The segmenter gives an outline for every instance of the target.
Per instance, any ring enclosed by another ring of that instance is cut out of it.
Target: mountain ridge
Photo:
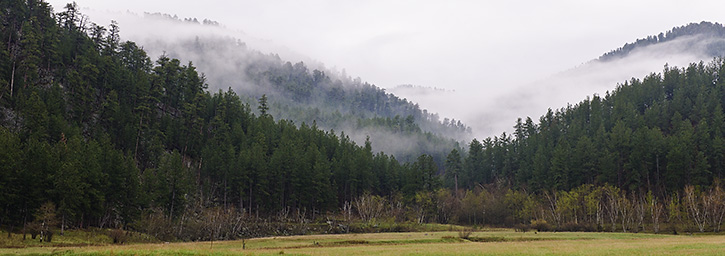
[[[136,36],[142,39],[141,45],[150,52],[160,52],[171,57],[192,61],[203,74],[213,89],[225,89],[230,87],[243,97],[249,97],[248,103],[255,107],[256,99],[266,94],[269,101],[270,113],[275,113],[276,117],[291,120],[298,124],[315,122],[321,129],[343,131],[361,145],[369,136],[375,151],[390,152],[403,161],[413,161],[421,153],[432,154],[440,164],[446,154],[440,149],[456,147],[456,142],[470,138],[470,129],[465,124],[457,122],[444,124],[438,115],[421,108],[413,102],[401,98],[359,78],[351,78],[344,73],[328,70],[321,63],[313,64],[311,68],[304,62],[293,62],[284,60],[276,54],[264,54],[232,36],[205,33],[196,35],[192,32],[185,32],[188,36],[174,36],[173,42],[158,36]],[[419,129],[403,133],[395,133],[384,127],[375,127],[387,122],[376,122],[367,119],[406,119],[410,116]],[[193,18],[182,19],[166,14],[147,14],[146,19],[159,19],[172,23],[207,26]],[[398,137],[397,141],[410,141],[405,143],[390,143],[392,137]],[[411,152],[411,147],[401,147],[413,144],[418,151]],[[221,26],[212,22],[208,22],[213,27]],[[363,127],[361,123],[368,124]]]
[[[634,42],[630,43],[626,43],[621,47],[606,53],[597,58],[597,60],[606,61],[627,56],[631,52],[639,48],[675,40],[683,37],[692,36],[700,36],[705,37],[701,39],[717,38],[721,39],[725,38],[725,28],[722,24],[715,22],[702,21],[699,23],[690,23],[686,25],[675,27],[665,32],[661,32],[657,35],[652,35],[638,39]],[[709,43],[704,47],[703,52],[709,56],[721,56],[725,55],[725,42],[722,41]]]

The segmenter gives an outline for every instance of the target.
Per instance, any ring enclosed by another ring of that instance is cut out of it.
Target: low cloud
[[[116,20],[120,27],[122,40],[134,41],[144,49],[153,61],[162,55],[179,59],[183,65],[191,61],[198,71],[204,74],[211,91],[224,90],[231,88],[255,109],[256,99],[264,93],[269,97],[270,112],[277,119],[295,120],[298,125],[305,120],[309,126],[314,115],[308,115],[308,111],[321,112],[316,124],[322,129],[327,130],[334,129],[338,134],[342,131],[359,145],[363,145],[368,136],[376,153],[382,151],[395,156],[404,161],[415,160],[413,153],[428,153],[440,158],[443,152],[447,153],[453,145],[452,141],[431,141],[423,135],[390,130],[386,127],[370,126],[360,127],[356,120],[359,116],[346,110],[314,102],[302,103],[282,99],[286,98],[275,86],[247,77],[249,68],[254,68],[253,73],[263,73],[270,67],[279,66],[284,62],[304,62],[309,72],[319,68],[333,81],[340,79],[350,90],[361,85],[362,79],[350,79],[346,73],[325,68],[323,64],[279,46],[215,24],[198,19],[171,16],[167,14],[146,14],[141,15],[132,13],[97,12],[88,10],[92,21],[102,24],[103,18],[98,21],[93,17],[104,17],[110,23],[111,19]],[[441,127],[418,121],[419,126],[427,131],[435,132]],[[326,122],[324,119],[335,113],[342,113],[341,121]],[[455,133],[466,137],[455,137],[460,140],[469,140],[468,135]]]
[[[556,109],[565,107],[569,104],[575,104],[593,94],[603,95],[625,81],[635,78],[641,78],[653,72],[660,72],[665,64],[682,67],[694,62],[711,58],[706,52],[704,45],[713,39],[690,37],[657,44],[635,50],[625,58],[603,62],[594,60],[563,72],[546,77],[541,77],[543,73],[551,72],[552,68],[546,64],[537,69],[522,61],[534,58],[533,63],[550,63],[554,67],[563,66],[561,61],[546,54],[539,56],[518,56],[532,53],[532,49],[522,49],[520,54],[514,50],[525,45],[508,42],[510,56],[495,66],[464,63],[492,62],[477,59],[485,57],[480,55],[460,56],[472,58],[462,64],[445,58],[436,63],[423,62],[428,66],[435,67],[440,72],[431,72],[418,68],[410,72],[390,75],[410,77],[410,81],[415,81],[422,71],[425,78],[435,74],[444,78],[436,80],[447,80],[454,84],[430,84],[455,90],[436,90],[401,88],[391,88],[387,91],[419,104],[423,108],[444,117],[460,120],[473,129],[473,135],[482,138],[499,135],[503,132],[511,133],[517,117],[530,117],[536,121],[549,108]],[[82,9],[93,21],[102,25],[110,23],[111,19],[117,20],[121,28],[122,39],[135,41],[149,52],[149,56],[154,59],[163,54],[186,61],[193,61],[198,70],[206,74],[212,90],[231,88],[245,88],[248,82],[237,66],[246,64],[229,57],[243,52],[232,49],[195,55],[188,52],[180,42],[193,43],[195,38],[222,40],[239,40],[244,46],[266,54],[278,54],[281,59],[293,62],[304,61],[310,70],[325,67],[322,63],[267,40],[258,39],[241,31],[220,27],[185,24],[161,18],[153,19],[143,19],[144,14],[125,12],[113,12]],[[567,51],[560,51],[563,58],[571,60]],[[375,78],[363,77],[364,81],[377,82]],[[426,52],[414,51],[425,56]],[[546,51],[546,46],[538,51]],[[361,74],[348,74],[354,77]],[[431,51],[431,55],[440,54]],[[341,71],[341,76],[348,76]],[[256,61],[250,57],[248,61]]]
[[[178,58],[184,62],[192,61],[197,68],[205,73],[218,73],[233,72],[240,64],[244,65],[256,61],[252,55],[248,55],[247,49],[263,54],[274,54],[287,61],[295,62],[304,61],[309,68],[325,67],[322,63],[269,40],[262,39],[249,35],[242,31],[225,27],[224,24],[209,25],[204,23],[205,18],[197,17],[179,17],[174,15],[157,13],[142,13],[110,11],[102,11],[88,8],[82,10],[83,14],[89,16],[90,21],[106,27],[113,20],[117,21],[120,28],[120,33],[122,41],[132,41],[143,47],[153,61],[163,54],[174,58]],[[208,45],[208,41],[232,41],[237,42],[244,47],[237,48],[217,49],[213,47],[222,47],[230,44]],[[190,52],[188,47],[193,47],[196,42],[206,43],[207,45],[197,45],[206,49],[202,52]],[[239,59],[247,59],[249,63],[235,63]],[[214,85],[226,90],[223,83],[215,83]],[[187,19],[194,21],[185,21]]]
[[[550,108],[555,110],[566,107],[568,103],[573,105],[595,94],[603,96],[608,91],[613,91],[617,85],[634,78],[641,79],[651,73],[660,73],[666,64],[672,67],[686,67],[689,63],[709,60],[708,45],[715,43],[723,43],[723,39],[694,36],[680,38],[675,40],[636,49],[625,57],[607,61],[593,60],[580,66],[529,83],[517,84],[502,84],[497,86],[506,88],[504,93],[496,94],[488,94],[486,89],[478,90],[468,87],[453,91],[442,92],[429,90],[425,93],[409,90],[391,90],[397,94],[419,103],[422,107],[437,110],[444,116],[450,116],[461,120],[473,128],[473,135],[480,139],[492,136],[497,136],[504,132],[511,134],[517,118],[531,117],[535,122]],[[521,76],[528,77],[526,70],[521,70]],[[481,80],[486,80],[483,73]]]

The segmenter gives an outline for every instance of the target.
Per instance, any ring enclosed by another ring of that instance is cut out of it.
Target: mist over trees
[[[546,113],[547,108],[553,109],[576,103],[594,94],[602,96],[608,91],[612,91],[616,85],[633,77],[642,78],[656,71],[660,71],[665,64],[672,66],[687,67],[690,63],[711,60],[715,57],[722,56],[725,52],[716,48],[725,41],[725,37],[717,30],[722,30],[722,25],[704,22],[686,26],[693,29],[679,30],[673,27],[672,31],[677,31],[678,36],[670,36],[668,40],[652,44],[639,44],[626,53],[621,53],[606,59],[594,59],[547,77],[540,77],[536,80],[516,87],[513,83],[509,92],[481,102],[478,108],[469,108],[467,104],[457,108],[466,124],[473,127],[473,133],[480,139],[499,135],[504,131],[511,136],[514,132],[512,121],[517,120],[511,117],[532,117],[536,122],[539,116]],[[441,97],[409,97],[423,106],[427,103],[440,101],[453,102],[457,99],[466,99],[467,93],[458,91],[445,94]],[[395,91],[397,95],[410,96],[402,91]],[[521,70],[522,75],[526,75],[529,70]],[[468,100],[459,100],[467,103],[475,97]],[[468,113],[468,109],[477,109]],[[635,45],[634,41],[628,45]],[[481,97],[487,97],[484,93]]]
[[[609,184],[625,191],[644,193],[651,192],[656,196],[662,197],[681,190],[687,185],[707,187],[723,178],[725,158],[720,148],[723,140],[723,107],[725,81],[719,77],[723,76],[725,60],[718,58],[706,65],[702,62],[683,68],[665,67],[662,73],[652,74],[642,79],[633,79],[620,85],[613,91],[602,97],[598,95],[557,110],[550,110],[535,123],[531,118],[519,119],[514,126],[515,131],[513,135],[504,134],[480,141],[474,140],[469,144],[468,154],[464,160],[464,167],[459,176],[459,183],[471,189],[477,184],[504,183],[513,187],[530,191],[569,190],[585,184],[603,185]]]
[[[555,110],[550,109],[536,122],[530,118],[516,120],[513,133],[470,142],[464,155],[455,149],[450,152],[446,161],[443,184],[457,192],[439,199],[438,207],[448,207],[450,220],[457,223],[515,226],[543,230],[649,232],[699,232],[721,230],[725,208],[722,191],[725,159],[722,149],[724,119],[723,104],[725,92],[725,59],[715,58],[711,63],[695,63],[683,68],[665,66],[661,73],[653,73],[641,79],[632,78],[604,96],[595,95],[576,104]]]
[[[436,116],[364,82],[336,79],[319,70],[309,71],[303,63],[292,64],[269,56],[244,72],[245,78],[270,90],[260,95],[243,95],[230,89],[209,91],[207,81],[194,64],[163,55],[154,62],[138,44],[118,39],[120,28],[114,21],[107,27],[89,22],[72,3],[55,15],[46,2],[30,0],[0,2],[0,121],[0,228],[50,238],[57,228],[110,227],[137,230],[165,240],[216,240],[268,235],[301,234],[312,232],[311,221],[325,222],[325,232],[350,232],[355,221],[362,223],[361,231],[374,230],[380,222],[417,223],[433,222],[516,227],[520,229],[592,231],[720,231],[725,213],[725,196],[721,180],[725,170],[724,136],[725,60],[719,58],[710,63],[696,63],[684,68],[665,68],[662,73],[627,81],[603,97],[596,95],[572,106],[549,111],[536,122],[530,118],[517,120],[514,133],[473,141],[464,148],[425,130],[424,120],[454,131],[466,130],[463,124],[438,123]],[[424,144],[403,144],[417,152],[446,152],[438,161],[435,154],[422,153],[404,162],[384,152],[375,152],[370,137],[356,144],[348,133],[322,130],[318,123],[347,123],[346,115],[354,118],[356,130],[372,127],[394,135],[415,135],[438,148],[426,149]],[[283,114],[309,116],[315,121],[298,123],[275,116]],[[324,113],[314,105],[326,100],[338,112]],[[400,225],[384,231],[402,231]],[[292,104],[275,101],[283,97]]]
[[[421,154],[431,154],[441,166],[448,150],[457,146],[457,142],[471,139],[471,129],[461,122],[447,122],[435,113],[430,113],[416,104],[387,92],[383,89],[341,72],[326,69],[323,64],[285,61],[276,54],[264,54],[230,35],[201,31],[206,27],[214,27],[219,25],[205,26],[199,23],[165,14],[146,14],[141,20],[186,28],[192,31],[166,38],[162,35],[143,36],[144,49],[148,52],[168,55],[175,58],[193,61],[204,74],[211,88],[224,90],[231,88],[255,107],[254,99],[264,95],[268,97],[270,114],[278,118],[291,120],[298,124],[316,122],[319,127],[326,130],[344,131],[355,143],[362,144],[368,138],[372,142],[374,151],[382,151],[396,156],[399,161],[412,162]],[[408,125],[413,129],[400,129]]]
[[[722,24],[703,21],[699,23],[692,23],[683,26],[677,27],[665,32],[639,39],[632,43],[627,43],[623,46],[617,49],[604,54],[598,58],[602,61],[608,61],[624,57],[631,53],[632,51],[660,43],[668,42],[687,37],[694,37],[698,41],[693,41],[685,46],[706,56],[723,56],[725,53],[725,28]]]
[[[28,231],[43,205],[50,202],[61,227],[127,227],[145,228],[144,224],[160,216],[171,223],[183,223],[205,209],[232,209],[251,215],[303,209],[313,215],[336,209],[365,193],[386,196],[396,192],[411,198],[419,191],[432,191],[440,186],[436,183],[438,168],[431,156],[423,155],[404,165],[385,153],[374,153],[369,139],[361,147],[344,134],[321,130],[314,121],[309,124],[275,119],[270,113],[270,97],[262,94],[255,108],[246,103],[232,90],[209,92],[204,77],[199,75],[194,65],[164,56],[152,61],[141,47],[132,42],[121,42],[117,35],[119,28],[113,23],[108,28],[87,22],[74,4],[68,4],[62,12],[53,15],[50,7],[42,1],[7,1],[0,6],[6,13],[2,20],[0,61],[3,89],[0,93],[1,133],[0,226],[12,230]],[[397,115],[392,118],[362,119],[360,126],[385,125],[401,133],[421,132],[411,115],[404,119]],[[295,72],[294,81],[302,79],[327,79],[319,70],[309,75],[301,63],[286,71]],[[375,106],[360,89],[353,104],[372,104],[367,109],[384,111],[385,106]],[[272,80],[293,74],[272,70],[259,79]],[[290,91],[297,101],[310,100],[310,91]],[[360,86],[388,99],[382,91],[369,85]]]

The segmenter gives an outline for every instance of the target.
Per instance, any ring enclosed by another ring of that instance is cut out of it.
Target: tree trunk
[[[701,209],[701,205],[699,205],[699,198],[696,194],[692,185],[686,186],[684,191],[685,195],[686,202],[685,200],[686,207],[690,216],[695,223],[700,232],[704,232],[704,227],[705,223],[704,222],[705,212]]]
[[[136,140],[134,154],[134,159],[137,165],[139,164],[138,159],[138,150],[139,144],[142,128],[143,114],[142,114],[139,122],[139,126]],[[140,166],[139,169],[141,169]]]
[[[63,236],[64,236],[65,219],[65,214],[62,215],[61,231],[60,235]]]
[[[609,217],[612,227],[612,232],[616,232],[616,228],[617,218],[618,213],[617,200],[614,194],[615,193],[607,192],[611,194],[609,194],[608,202],[609,208]]]
[[[657,154],[656,157],[656,184],[658,192],[662,192],[660,190],[661,186],[660,177],[660,171],[659,158],[659,154]],[[658,195],[661,193],[657,193]]]
[[[227,193],[228,195],[227,186],[227,176],[225,172],[225,175],[223,183],[224,188],[223,189],[224,193],[223,197],[224,205],[224,209],[226,209],[228,208],[227,199]]]
[[[173,217],[174,205],[175,201],[176,187],[175,189],[176,183],[174,178],[174,183],[172,186],[172,192],[171,203],[169,213],[169,219],[170,221]]]
[[[25,240],[26,236],[27,217],[27,209],[26,209],[23,219],[23,227],[22,231],[23,235],[23,240]]]
[[[456,173],[454,176],[455,185],[455,189],[454,194],[456,197],[457,199],[458,197],[458,176]]]
[[[653,197],[652,200],[650,207],[651,207],[651,215],[653,227],[653,232],[658,234],[659,230],[659,220],[661,215],[662,207],[661,205],[657,203],[656,198]]]
[[[250,179],[249,192],[249,216],[252,216],[252,188],[253,184],[252,184]]]
[[[11,74],[10,92],[10,96],[12,99],[13,95],[14,85],[15,71],[16,67],[16,63],[17,62],[13,61],[13,66]]]

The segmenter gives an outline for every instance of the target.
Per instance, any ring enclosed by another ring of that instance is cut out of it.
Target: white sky
[[[628,1],[435,1],[285,0],[234,1],[208,0],[203,1],[95,0],[77,0],[79,7],[100,10],[142,12],[158,12],[218,21],[229,28],[241,30],[251,36],[272,41],[339,70],[345,69],[349,75],[385,88],[391,88],[402,83],[450,89],[470,95],[481,95],[481,100],[491,100],[521,84],[534,81],[577,66],[636,39],[666,31],[674,27],[702,21],[721,22],[725,1],[682,0]],[[461,109],[441,107],[435,103],[421,103],[422,107],[466,122],[466,116],[458,115]],[[50,0],[56,11],[61,11],[67,0]],[[552,102],[552,108],[563,107],[566,103]],[[516,116],[511,116],[510,125],[514,123]],[[125,25],[120,24],[122,34]],[[482,106],[474,103],[469,107]]]

